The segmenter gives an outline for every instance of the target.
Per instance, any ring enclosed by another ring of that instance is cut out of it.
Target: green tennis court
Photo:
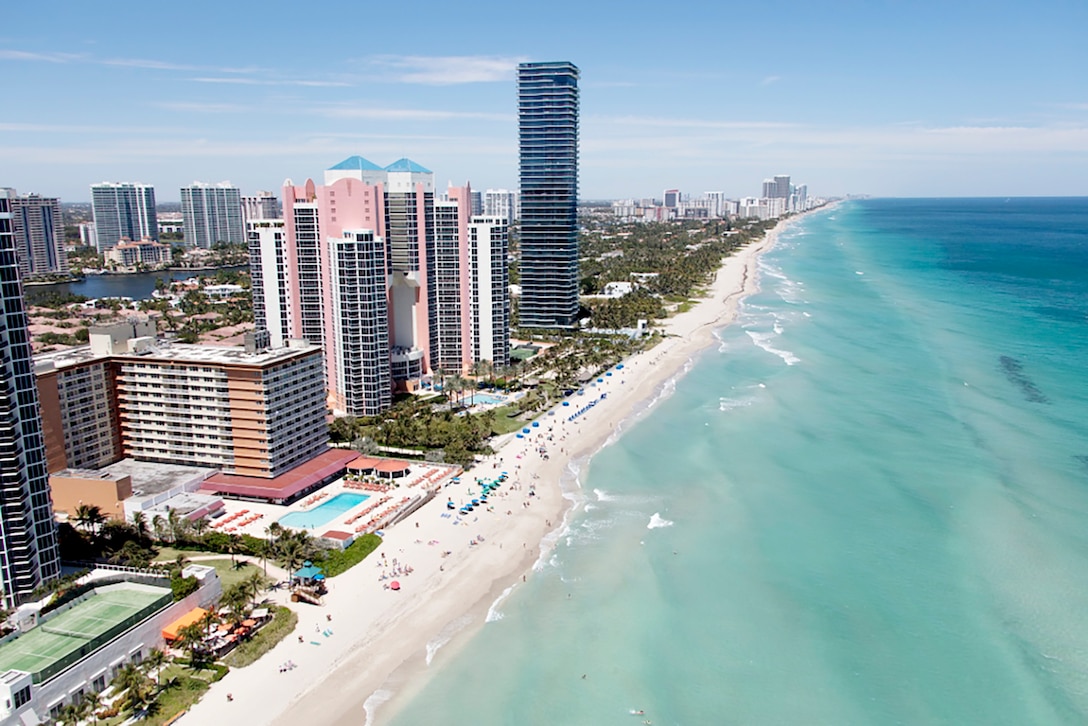
[[[0,646],[0,672],[12,669],[32,673],[36,682],[44,680],[149,616],[172,600],[170,591],[163,588],[135,583],[117,583],[96,589],[91,597],[15,639]]]

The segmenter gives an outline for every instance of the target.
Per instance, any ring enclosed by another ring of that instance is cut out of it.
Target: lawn
[[[295,629],[298,621],[297,614],[285,606],[278,606],[274,608],[273,620],[260,629],[250,640],[244,642],[224,658],[223,662],[233,668],[241,668],[253,663],[270,650]]]
[[[228,555],[217,559],[191,561],[191,564],[196,564],[214,567],[220,579],[224,590],[229,586],[245,579],[254,571],[262,571],[259,565],[255,565],[243,560],[238,560],[236,564],[232,562]],[[197,556],[220,553],[201,552],[190,550],[179,550],[168,547],[160,547],[155,562],[174,562],[179,554],[183,554],[188,559]]]
[[[502,406],[494,409],[495,416],[492,426],[492,432],[496,435],[501,435],[511,433],[517,431],[527,424],[515,416],[518,410],[516,406]]]

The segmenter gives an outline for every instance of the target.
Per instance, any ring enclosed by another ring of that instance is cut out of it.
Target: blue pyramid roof
[[[366,159],[358,155],[354,155],[331,167],[330,170],[351,170],[374,171],[383,171],[381,167]]]
[[[403,158],[385,167],[385,171],[390,172],[403,172],[426,173],[432,173],[430,170],[406,158]]]

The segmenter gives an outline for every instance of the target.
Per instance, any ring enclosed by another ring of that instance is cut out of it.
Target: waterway
[[[152,272],[132,274],[88,275],[81,281],[41,285],[32,285],[25,288],[28,299],[32,301],[39,296],[52,292],[80,295],[92,299],[111,297],[126,297],[135,300],[150,299],[156,287],[156,280],[161,278],[169,281],[187,279],[194,276],[213,275],[220,269],[231,271],[248,269],[248,265],[240,265],[206,270],[183,269],[179,270],[164,270]]]

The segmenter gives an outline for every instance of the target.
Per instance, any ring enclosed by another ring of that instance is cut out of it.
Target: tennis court
[[[0,646],[0,672],[12,669],[32,673],[36,683],[48,678],[152,614],[172,600],[170,590],[137,583],[117,583],[96,589],[91,597],[15,639]]]

